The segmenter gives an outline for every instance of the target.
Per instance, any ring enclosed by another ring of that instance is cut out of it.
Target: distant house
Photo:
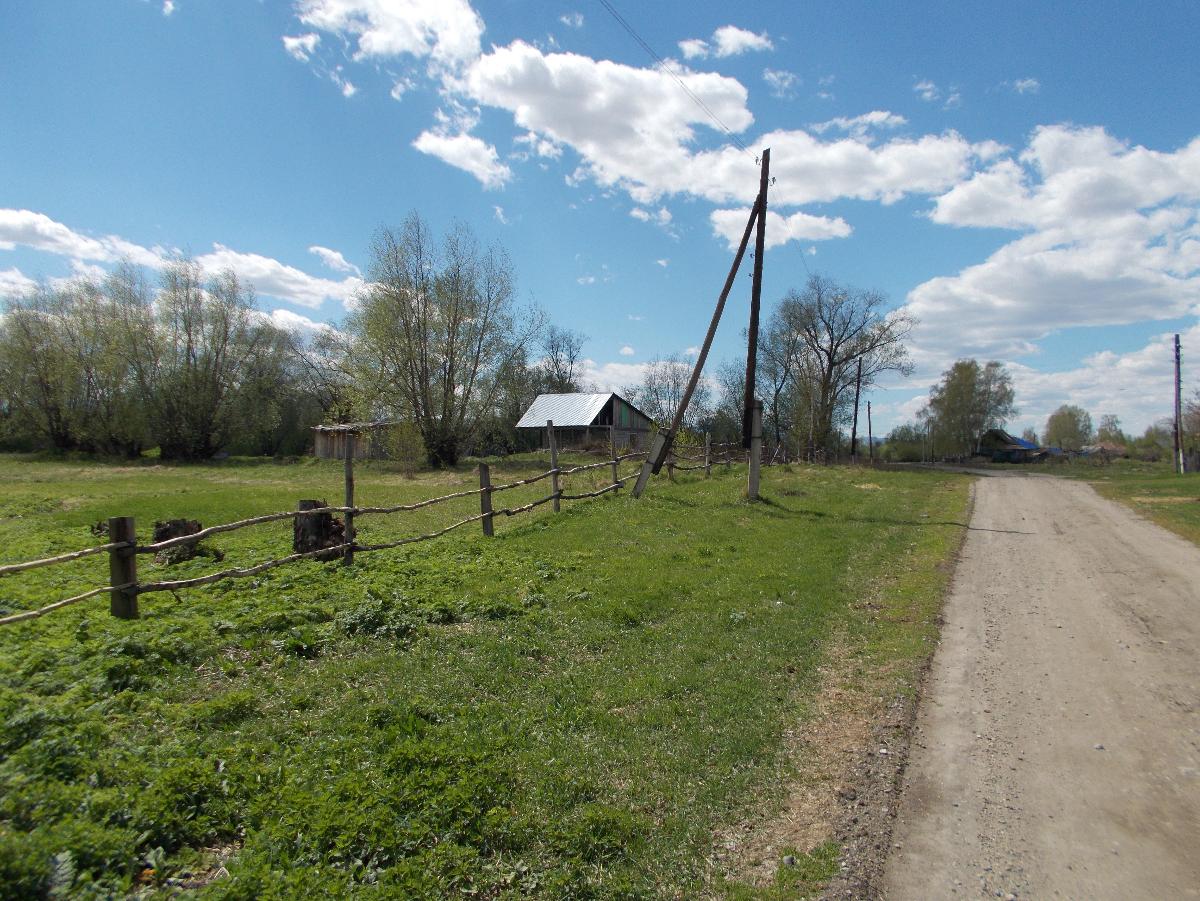
[[[376,421],[313,426],[314,438],[313,456],[324,459],[345,459],[346,445],[350,435],[355,435],[354,458],[358,460],[387,458],[392,431],[399,425],[396,421]]]
[[[608,444],[611,426],[616,446],[636,449],[646,446],[653,424],[650,418],[617,393],[572,393],[568,394],[543,394],[538,396],[516,425],[518,429],[545,429],[548,421],[553,422],[559,447],[581,448],[594,444]]]
[[[993,428],[982,434],[979,443],[980,455],[990,457],[992,462],[1015,463],[1035,462],[1045,458],[1045,452],[1035,444],[1024,439],[1013,436],[999,428]]]

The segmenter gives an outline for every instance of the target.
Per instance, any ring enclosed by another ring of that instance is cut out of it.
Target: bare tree
[[[538,367],[540,386],[545,393],[571,393],[583,390],[582,373],[583,354],[582,350],[587,338],[580,333],[550,325],[543,340],[543,358]]]
[[[656,358],[647,364],[640,383],[624,388],[624,394],[636,405],[661,426],[665,427],[672,420],[681,401],[692,372],[692,365],[684,361],[676,353],[663,358]],[[711,388],[702,379],[698,384],[685,414],[684,427],[697,430],[709,414]]]
[[[914,324],[912,317],[902,309],[885,314],[883,295],[877,292],[853,290],[820,276],[811,276],[802,292],[791,291],[782,302],[779,313],[782,323],[797,336],[797,371],[802,371],[810,378],[813,401],[813,449],[830,447],[840,417],[851,402],[858,361],[862,360],[862,385],[869,388],[882,373],[892,371],[908,374],[912,369],[904,343]]]

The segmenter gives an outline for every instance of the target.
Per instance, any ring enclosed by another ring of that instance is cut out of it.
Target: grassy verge
[[[355,566],[302,564],[185,593],[145,596],[140,621],[113,621],[100,600],[0,631],[0,892],[10,897],[189,890],[224,898],[294,895],[633,897],[688,896],[704,889],[714,832],[752,810],[778,804],[780,768],[801,773],[804,761],[787,753],[787,732],[801,719],[814,717],[822,663],[834,639],[850,635],[851,677],[867,693],[912,689],[934,633],[933,616],[965,505],[966,479],[951,474],[772,468],[764,474],[764,504],[743,501],[744,472],[657,483],[642,501],[609,497],[502,522],[493,541],[467,531],[400,551],[363,555]],[[143,533],[152,519],[187,515],[208,524],[293,506],[298,497],[338,498],[340,471],[327,464],[118,467],[0,460],[0,563],[86,546],[89,524],[113,514],[136,515]],[[25,608],[103,582],[103,560],[8,577],[0,584],[5,608]],[[363,467],[357,481],[363,502],[397,503],[472,484],[469,470],[409,481],[382,468]],[[287,523],[218,537],[227,565],[249,563],[287,550]],[[369,541],[426,530],[472,512],[468,498],[461,506],[363,523]],[[832,848],[803,849],[808,888],[826,878]],[[212,560],[195,560],[161,571],[184,576],[212,570]],[[541,494],[536,486],[503,502],[511,505]],[[530,461],[492,479],[540,469]]]
[[[1128,460],[1119,460],[1107,465],[1079,463],[1059,466],[1048,470],[1052,474],[1089,481],[1102,496],[1125,504],[1143,516],[1195,543],[1200,545],[1200,473],[1175,474],[1170,463],[1151,463]]]

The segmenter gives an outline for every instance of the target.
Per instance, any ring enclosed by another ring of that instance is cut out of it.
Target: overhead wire
[[[653,49],[632,26],[613,6],[608,0],[598,0],[601,4],[623,28],[641,47],[664,73],[673,78],[688,96],[727,136],[738,149],[748,153],[752,152],[703,100],[690,89],[679,74],[660,56]]]
[[[673,78],[690,99],[719,127],[739,150],[748,153],[753,153],[703,100],[690,89],[680,76],[648,43],[621,14],[617,11],[609,0],[597,0],[656,64],[661,71]],[[798,247],[801,260],[807,274],[811,279],[812,273],[807,261],[807,253],[802,247]],[[756,166],[761,164],[761,158],[755,155]]]

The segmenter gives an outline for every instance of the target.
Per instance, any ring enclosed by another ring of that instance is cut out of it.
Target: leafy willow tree
[[[393,418],[413,420],[420,434],[430,463],[435,466],[454,465],[469,446],[485,416],[492,412],[508,375],[524,363],[526,351],[540,330],[541,317],[516,309],[513,272],[505,252],[496,246],[483,251],[467,226],[458,223],[437,245],[425,222],[413,212],[398,232],[383,228],[374,239],[369,282],[346,326],[350,352],[349,363],[365,409]]]
[[[1065,450],[1077,451],[1092,441],[1092,424],[1090,415],[1080,407],[1073,405],[1062,405],[1049,416],[1044,431],[1044,440],[1048,446],[1061,448]]]
[[[969,455],[977,450],[980,438],[988,429],[1000,427],[1016,413],[1011,377],[1001,362],[991,360],[982,366],[974,359],[957,360],[943,375],[941,381],[931,388],[926,412],[930,424],[940,437],[942,447],[954,455]]]

